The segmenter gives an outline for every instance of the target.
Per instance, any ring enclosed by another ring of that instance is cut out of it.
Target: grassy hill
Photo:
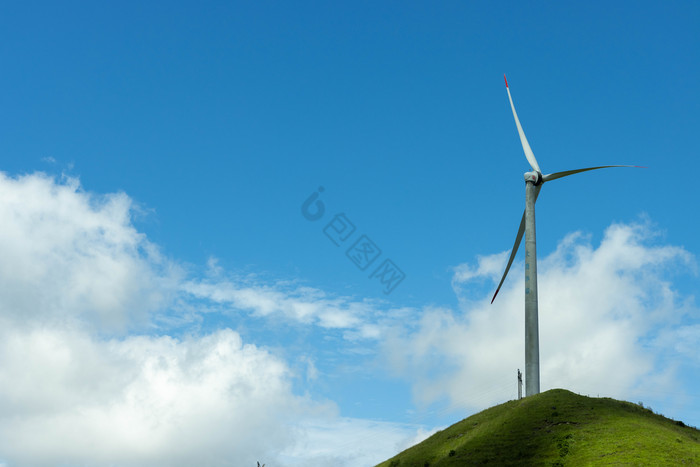
[[[382,463],[377,467],[425,467],[477,465],[486,464],[497,466],[518,465],[540,465],[553,466],[576,465],[646,465],[661,466],[700,465],[700,431],[652,412],[640,405],[607,398],[593,398],[577,395],[566,390],[556,389],[520,400],[512,401],[493,407],[459,422]]]

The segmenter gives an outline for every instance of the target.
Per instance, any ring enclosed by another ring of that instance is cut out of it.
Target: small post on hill
[[[517,372],[518,386],[518,400],[521,400],[522,398],[522,374],[518,368]]]

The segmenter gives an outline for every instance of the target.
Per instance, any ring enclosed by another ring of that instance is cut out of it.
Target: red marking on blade
[[[504,73],[504,78],[506,86],[507,88],[508,86],[508,84],[507,79],[505,74]]]
[[[491,304],[493,303],[500,289],[499,287],[495,293],[492,299]]]

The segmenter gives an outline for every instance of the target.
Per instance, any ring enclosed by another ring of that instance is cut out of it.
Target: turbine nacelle
[[[525,172],[524,177],[526,182],[530,182],[537,186],[541,185],[543,182],[543,177],[541,173],[536,171]]]

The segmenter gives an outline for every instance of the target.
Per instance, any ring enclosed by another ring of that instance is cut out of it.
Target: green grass
[[[564,466],[573,465],[644,465],[661,466],[700,465],[700,431],[657,414],[639,405],[607,398],[588,398],[559,388],[517,401],[511,401],[483,411],[459,422],[382,463],[377,467],[427,467],[477,465],[488,464],[496,466],[521,465]]]

